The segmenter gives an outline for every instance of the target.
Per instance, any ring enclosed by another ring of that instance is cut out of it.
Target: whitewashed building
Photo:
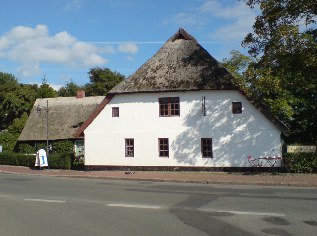
[[[114,87],[92,115],[80,128],[75,136],[85,136],[85,164],[87,168],[122,167],[149,167],[153,168],[180,167],[249,167],[247,156],[259,157],[269,155],[282,155],[282,144],[281,133],[287,129],[278,120],[262,108],[260,103],[256,105],[244,96],[239,87],[235,84],[233,76],[224,68],[190,35],[185,30],[181,29],[166,42],[159,51],[126,80]]]

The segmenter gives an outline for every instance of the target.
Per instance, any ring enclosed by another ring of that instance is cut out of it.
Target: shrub
[[[288,169],[292,172],[299,173],[308,173],[317,172],[317,153],[287,153],[285,154],[284,155],[285,161],[284,163],[287,168]]]
[[[19,166],[34,167],[35,163],[35,155],[30,155],[5,151],[5,152],[0,153],[0,165],[8,165]],[[49,168],[56,169],[70,169],[71,165],[71,156],[69,155],[63,154],[59,154],[55,153],[57,154],[50,154],[48,158],[48,160]]]
[[[3,148],[4,151],[13,151],[17,141],[17,136],[7,131],[2,131],[0,134],[0,144]]]
[[[48,162],[49,168],[56,169],[70,169],[71,167],[71,156],[66,154],[65,154],[54,153],[50,154],[48,158]]]
[[[31,167],[34,166],[35,160],[35,156],[33,155],[29,155],[11,152],[9,151],[5,151],[1,153],[0,154],[0,164],[3,165],[23,166]]]
[[[64,140],[66,141],[56,141],[52,143],[52,152],[54,153],[65,154],[69,154],[73,153],[73,142],[68,140]]]
[[[35,147],[29,144],[25,143],[21,143],[17,145],[17,151],[20,153],[25,153],[27,154],[36,153],[36,151]]]

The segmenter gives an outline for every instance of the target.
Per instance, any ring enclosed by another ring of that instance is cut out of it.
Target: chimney
[[[85,91],[83,90],[79,90],[78,89],[76,98],[79,99],[86,97],[85,96]]]

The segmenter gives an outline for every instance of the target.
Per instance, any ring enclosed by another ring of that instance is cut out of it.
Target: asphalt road
[[[317,188],[277,187],[221,185],[209,185],[128,181],[115,181],[96,179],[78,179],[38,176],[29,176],[9,174],[0,174],[0,235],[129,235],[271,235],[317,235]]]

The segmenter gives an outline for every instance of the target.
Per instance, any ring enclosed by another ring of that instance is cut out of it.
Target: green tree
[[[58,96],[65,97],[70,97],[75,96],[77,95],[77,91],[84,89],[80,86],[79,86],[72,81],[68,83],[65,86],[61,87],[58,91]]]
[[[264,104],[274,115],[278,116],[281,120],[285,122],[289,121],[292,117],[294,113],[292,108],[290,105],[291,100],[290,98],[290,94],[287,94],[287,91],[284,91],[280,83],[282,81],[272,76],[272,71],[268,68],[257,67],[257,62],[251,57],[245,55],[238,51],[234,50],[230,54],[231,58],[225,58],[222,62],[223,66],[234,76],[239,87],[243,91],[244,95],[248,97],[248,99],[253,100],[257,103]]]
[[[18,85],[18,82],[14,75],[7,73],[0,72],[0,85],[3,86],[10,86],[14,87]],[[2,90],[4,87],[0,87],[3,88],[0,91],[1,92],[3,92],[3,90]]]
[[[12,123],[8,128],[8,131],[13,134],[17,136],[15,137],[18,137],[22,131],[26,123],[28,118],[28,114],[27,113],[23,113],[20,118],[15,118]]]
[[[17,141],[17,139],[15,135],[7,131],[8,130],[4,130],[0,132],[0,144],[3,148],[3,151],[13,151]]]
[[[249,93],[250,84],[249,78],[247,75],[247,71],[250,65],[253,61],[252,57],[247,56],[236,50],[232,50],[230,53],[230,58],[227,58],[223,59],[222,64],[235,78],[237,80],[235,81],[239,86],[241,88],[245,91],[243,92]]]
[[[8,122],[8,112],[4,107],[4,101],[7,95],[8,94],[12,92],[13,92],[19,88],[19,85],[17,79],[11,74],[0,72],[0,130],[7,128],[10,122]]]
[[[277,113],[291,126],[293,134],[288,140],[300,142],[313,142],[317,141],[317,62],[317,31],[316,26],[317,2],[314,0],[246,0],[247,5],[261,9],[261,14],[257,17],[253,26],[254,32],[247,35],[242,44],[249,49],[249,54],[258,59],[253,65],[254,71],[258,73],[253,75],[253,84],[268,85],[267,91],[262,93],[263,99],[270,104],[278,111],[278,107],[285,107]]]
[[[7,114],[4,120],[7,125],[12,123],[13,120],[22,116],[23,113],[27,113],[28,115],[31,110],[36,99],[36,92],[32,86],[24,85],[20,85],[20,86],[15,89],[17,90],[7,93],[5,96],[1,106],[2,106],[3,111]]]
[[[42,80],[42,83],[37,92],[37,98],[53,98],[58,96],[57,92],[48,84],[46,79],[45,74]]]
[[[0,145],[2,145],[4,150],[7,151],[13,151],[15,147],[19,136],[23,129],[26,122],[28,118],[28,115],[25,113],[23,113],[20,118],[15,118],[12,123],[8,128],[8,129],[1,132],[0,133]]]
[[[86,95],[91,96],[102,96],[107,94],[109,90],[110,90],[116,85],[125,79],[125,76],[117,72],[113,72],[108,68],[103,68],[97,67],[95,68],[91,68],[89,72],[88,71],[90,82],[91,83],[86,84],[85,87]]]

